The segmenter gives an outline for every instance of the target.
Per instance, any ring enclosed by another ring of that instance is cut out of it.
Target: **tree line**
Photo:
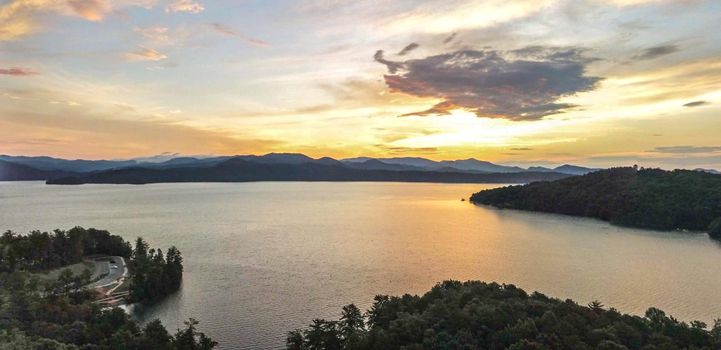
[[[190,319],[184,329],[180,329],[174,334],[169,333],[159,321],[155,320],[142,327],[119,308],[103,309],[95,302],[97,295],[95,291],[84,287],[90,282],[91,275],[88,269],[76,276],[68,269],[63,270],[55,280],[42,280],[30,272],[43,271],[80,262],[84,256],[98,254],[126,257],[131,270],[130,297],[132,301],[146,302],[153,301],[178,289],[182,279],[182,257],[177,248],[171,247],[164,256],[160,249],[151,249],[142,238],[138,238],[135,249],[120,237],[106,231],[76,227],[68,231],[56,230],[51,233],[35,231],[25,236],[7,231],[0,239],[0,349],[114,349],[205,350],[212,349],[218,344],[197,329],[197,321]]]
[[[721,176],[700,171],[681,170],[667,171],[656,169],[639,169],[635,167],[623,167],[598,171],[587,175],[568,178],[551,182],[538,182],[520,186],[512,186],[482,191],[471,195],[471,202],[506,208],[555,213],[596,218],[620,225],[663,230],[682,230],[707,231],[712,238],[721,239]]]
[[[196,328],[198,322],[192,319],[187,322],[184,329],[180,329],[174,334],[169,333],[159,320],[155,320],[142,327],[120,308],[104,310],[97,304],[93,303],[95,296],[93,291],[81,287],[84,281],[69,273],[57,281],[41,282],[31,275],[20,272],[2,272],[0,276],[0,322],[0,349],[28,349],[61,350],[81,349],[114,350],[120,349],[135,350],[211,350],[218,344]],[[70,284],[63,278],[70,278]]]
[[[117,235],[112,235],[108,231],[89,228],[76,227],[69,230],[56,230],[49,232],[33,231],[26,235],[17,234],[11,231],[7,231],[0,236],[0,272],[9,272],[20,270],[33,272],[47,270],[81,262],[84,256],[100,254],[118,256],[129,258],[132,251],[130,244]]]
[[[512,285],[500,285],[496,283],[446,281],[437,285],[422,296],[376,296],[373,306],[363,315],[354,304],[344,307],[339,321],[316,319],[306,328],[288,332],[286,348],[290,350],[343,349],[492,349],[529,350],[556,349],[583,350],[587,349],[616,350],[630,349],[659,350],[688,349],[721,349],[721,320],[716,320],[710,329],[705,323],[697,321],[689,323],[681,322],[665,314],[662,310],[651,308],[642,316],[623,314],[612,308],[606,308],[597,300],[585,306],[568,299],[564,301],[535,292],[530,294]]]
[[[21,235],[7,230],[0,238],[0,272],[9,272],[20,271],[35,272],[46,271],[81,262],[84,257],[95,255],[121,256],[125,258],[131,273],[130,284],[130,301],[135,302],[152,302],[178,290],[182,281],[183,266],[181,252],[172,245],[164,255],[162,250],[151,248],[143,238],[137,238],[134,248],[120,236],[110,234],[108,231],[89,228],[76,227],[69,230],[55,230],[51,232],[33,231],[26,235]]]
[[[130,288],[130,299],[134,302],[152,302],[178,290],[181,284],[183,269],[181,253],[174,246],[169,248],[164,256],[162,250],[150,248],[148,244],[141,238],[137,238],[135,246],[129,266],[132,272],[132,276]]]

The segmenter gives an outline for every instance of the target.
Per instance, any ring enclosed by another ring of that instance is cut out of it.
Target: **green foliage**
[[[721,217],[718,217],[710,224],[709,229],[709,235],[713,238],[717,239],[721,239]]]
[[[122,237],[110,234],[108,231],[76,227],[67,231],[56,230],[51,233],[34,231],[27,235],[19,235],[9,231],[0,236],[0,272],[27,271],[41,271],[81,262],[84,256],[102,254],[100,255],[122,256],[127,259],[131,273],[130,301],[135,302],[150,302],[155,301],[179,289],[182,281],[183,266],[181,252],[175,247],[169,247],[166,255],[159,249],[153,249],[141,238],[137,238],[134,250]],[[77,289],[80,285],[70,283],[69,271],[62,271],[58,279],[64,282],[57,292],[68,288]],[[89,275],[83,281],[88,284]],[[82,276],[72,277],[77,279]]]
[[[703,172],[683,170],[665,171],[657,169],[615,168],[551,182],[540,182],[519,186],[513,186],[482,191],[471,195],[472,203],[493,205],[502,208],[518,209],[597,218],[620,225],[665,230],[685,229],[698,231],[707,230],[714,219],[719,218],[719,223],[711,229],[711,237],[721,238],[721,226],[721,176]]]
[[[130,299],[134,302],[150,302],[155,301],[179,289],[181,284],[183,268],[181,253],[174,246],[169,248],[165,257],[161,250],[149,249],[148,245],[142,238],[138,238],[129,265],[132,272],[132,276],[130,288]]]
[[[131,252],[131,248],[128,242],[124,241],[120,236],[112,235],[107,231],[90,228],[75,227],[67,231],[56,230],[51,233],[46,232],[34,231],[26,235],[19,235],[9,231],[0,236],[0,272],[11,272],[16,270],[33,271],[39,271],[52,269],[80,262],[84,256],[99,254],[129,257]]]
[[[377,296],[371,309],[360,320],[367,320],[367,328],[359,326],[350,336],[342,330],[344,321],[351,314],[357,317],[352,305],[345,308],[340,321],[315,320],[306,329],[289,332],[287,339],[287,349],[524,349],[669,349],[721,349],[721,321],[717,321],[710,331],[703,322],[684,323],[666,315],[663,311],[651,307],[644,317],[622,314],[613,309],[604,309],[600,302],[594,301],[586,307],[569,300],[562,301],[537,293],[530,294],[512,285],[500,285],[495,283],[446,281],[437,285],[423,296]]]
[[[198,321],[192,318],[190,320],[185,322],[186,328],[185,330],[179,330],[178,332],[172,340],[173,348],[179,350],[209,350],[214,348],[218,343],[209,338],[204,333],[196,331],[196,328]]]
[[[211,350],[218,344],[197,329],[197,321],[191,319],[182,330],[173,335],[169,334],[159,321],[152,321],[142,328],[121,309],[115,308],[103,310],[94,301],[96,296],[94,291],[84,288],[90,277],[88,273],[75,276],[71,270],[67,269],[60,273],[57,280],[42,282],[32,275],[20,271],[0,272],[0,350],[11,349],[55,349],[59,350],[82,349],[112,350],[118,349],[197,350]],[[148,250],[145,257],[147,266],[169,271],[160,275],[173,277],[178,282],[168,281],[169,285],[177,288],[182,271],[182,259],[177,249],[170,248],[165,259],[160,251]],[[58,257],[49,256],[39,260],[20,254],[21,259],[15,260],[14,269],[37,267],[39,261],[61,261]],[[64,247],[77,248],[78,257],[89,251],[114,254],[120,251],[107,250],[102,243],[96,241],[90,248],[71,244]],[[13,235],[9,247],[15,249],[29,240]],[[128,250],[119,255],[130,256],[129,244]],[[55,250],[52,254],[64,254],[63,250]],[[74,232],[90,232],[82,229],[73,229]],[[153,276],[154,272],[148,272],[145,276]],[[73,237],[84,237],[75,233]],[[116,247],[125,247],[122,243]]]

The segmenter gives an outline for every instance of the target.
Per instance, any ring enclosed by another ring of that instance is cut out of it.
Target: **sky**
[[[635,164],[667,168],[721,168],[721,2],[696,0],[498,0],[476,1],[446,0],[256,0],[0,0],[0,154],[57,156],[62,158],[115,159],[150,156],[157,154],[220,155],[296,152],[315,157],[424,157],[437,160],[474,158],[512,165],[550,165],[568,163],[603,167]]]

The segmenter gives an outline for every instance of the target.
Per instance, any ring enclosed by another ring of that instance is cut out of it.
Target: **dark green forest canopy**
[[[164,255],[162,250],[152,248],[141,238],[136,239],[134,248],[120,236],[114,235],[107,231],[90,228],[75,227],[69,230],[55,230],[51,232],[33,231],[26,235],[20,235],[7,230],[0,238],[0,272],[8,272],[23,271],[30,272],[45,271],[81,262],[84,257],[95,255],[120,256],[126,258],[131,272],[130,287],[130,298],[132,302],[152,302],[178,290],[182,280],[183,266],[181,252],[172,245]]]
[[[287,349],[296,350],[309,349],[524,349],[566,349],[570,350],[615,349],[671,350],[676,349],[721,349],[721,322],[717,321],[709,331],[703,322],[694,321],[689,324],[678,321],[657,308],[650,308],[643,317],[623,314],[612,308],[607,310],[600,302],[592,302],[586,307],[569,300],[553,299],[539,293],[530,294],[512,285],[500,285],[495,283],[446,281],[437,285],[423,296],[377,296],[373,305],[363,316],[354,305],[344,307],[339,321],[316,319],[305,329],[288,332]]]
[[[174,335],[169,333],[159,321],[155,320],[142,327],[120,308],[101,309],[100,305],[93,302],[95,295],[93,291],[79,287],[83,284],[74,281],[69,285],[64,281],[42,283],[23,272],[2,272],[0,278],[0,349],[13,349],[62,350],[68,349],[109,350],[121,349],[194,350],[210,350],[218,344],[197,329],[198,322],[192,319],[186,322],[186,328],[177,330]]]
[[[76,227],[69,230],[56,230],[49,232],[33,231],[26,235],[17,234],[11,231],[7,231],[0,236],[0,272],[10,272],[18,270],[31,272],[48,270],[80,262],[84,256],[99,255],[121,256],[126,258],[130,258],[132,251],[131,245],[119,236],[110,234],[108,231],[89,228]]]
[[[136,240],[135,249],[120,237],[103,230],[76,228],[67,231],[57,230],[50,233],[34,231],[27,235],[20,235],[7,231],[0,239],[0,344],[10,349],[157,349],[161,350],[212,349],[217,344],[196,328],[197,322],[193,320],[188,321],[185,328],[172,335],[156,320],[142,328],[123,311],[117,308],[104,310],[95,302],[97,295],[94,290],[83,288],[89,281],[89,272],[76,277],[69,269],[64,270],[56,280],[41,280],[27,272],[44,271],[80,262],[85,256],[98,254],[126,257],[131,272],[130,283],[130,299],[134,302],[151,302],[177,290],[181,285],[183,267],[181,253],[174,247],[169,248],[165,256],[160,249],[151,248],[141,237]]]
[[[598,218],[615,224],[634,227],[664,230],[677,230],[708,231],[713,238],[721,239],[721,198],[721,176],[699,171],[680,170],[668,171],[657,169],[640,169],[626,167],[603,170],[581,176],[573,177],[550,182],[538,182],[520,186],[512,186],[482,191],[472,195],[470,200],[474,203],[491,205],[501,208],[517,209]]]

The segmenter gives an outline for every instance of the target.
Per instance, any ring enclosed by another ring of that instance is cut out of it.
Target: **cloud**
[[[103,16],[109,11],[110,7],[104,0],[68,0],[67,3],[77,15],[91,21],[98,21],[102,20]]]
[[[707,101],[693,101],[682,105],[685,107],[687,107],[691,108],[692,107],[696,107],[708,105],[711,103]]]
[[[138,61],[159,61],[167,58],[167,56],[161,53],[156,50],[147,48],[140,48],[139,50],[126,54],[126,57],[131,60]]]
[[[647,70],[633,69],[622,76],[616,75],[613,80],[619,77],[623,80],[623,93],[620,97],[624,103],[635,105],[642,105],[664,101],[670,101],[687,100],[692,101],[713,91],[719,91],[721,87],[721,57],[710,57],[702,59],[691,60],[672,65],[663,65],[657,69]]]
[[[400,51],[396,54],[399,56],[403,56],[411,52],[419,47],[420,45],[414,42],[406,46]]]
[[[228,26],[224,25],[220,23],[212,23],[211,25],[215,31],[222,34],[239,38],[253,45],[258,46],[268,46],[268,43],[262,40],[245,35],[236,31],[232,28]]]
[[[169,28],[161,26],[154,26],[152,27],[141,28],[139,27],[134,27],[133,31],[154,42],[161,43],[167,43],[170,39],[168,31],[169,31]]]
[[[512,1],[502,0],[469,1],[465,0],[446,0],[442,1],[428,1],[422,2],[410,9],[405,9],[390,18],[384,18],[379,21],[380,28],[387,33],[402,33],[417,32],[437,34],[443,34],[462,30],[491,27],[501,23],[519,20],[534,15],[555,2],[554,0],[518,0]],[[378,8],[383,6],[371,5],[371,11],[378,12]]]
[[[393,61],[385,59],[383,50],[376,51],[374,59],[387,67],[389,74],[384,75],[385,83],[391,91],[418,97],[440,99],[441,101],[427,110],[405,115],[448,115],[452,110],[461,109],[472,112],[479,117],[500,118],[512,120],[537,120],[549,115],[560,113],[574,106],[566,103],[558,103],[560,98],[595,89],[601,78],[585,75],[586,66],[596,59],[584,57],[582,48],[571,48],[534,46],[512,51],[484,50],[465,50],[404,61]]]
[[[205,7],[201,4],[191,0],[174,0],[166,6],[166,12],[177,12],[198,13],[204,11]]]
[[[667,147],[657,147],[648,152],[662,153],[685,154],[706,153],[721,152],[721,146],[704,146],[700,147],[694,146],[671,146]]]
[[[454,32],[451,34],[443,40],[443,44],[447,44],[453,41],[456,37],[458,33],[456,32]]]
[[[383,144],[377,144],[373,146],[382,150],[385,154],[392,155],[406,154],[419,155],[424,155],[422,154],[430,155],[438,153],[438,148],[432,147],[400,147],[390,146]]]
[[[685,154],[681,155],[674,155],[655,157],[639,156],[600,156],[587,158],[594,164],[605,164],[602,166],[613,166],[637,164],[640,166],[651,167],[660,167],[668,169],[675,169],[684,168],[688,169],[703,168],[710,168],[721,169],[721,155],[716,154],[712,155],[702,155]]]
[[[233,154],[277,151],[285,142],[272,136],[266,136],[246,130],[238,130],[217,125],[194,123],[185,118],[159,118],[153,115],[158,111],[157,101],[146,104],[127,104],[124,99],[135,99],[136,94],[145,95],[150,91],[146,86],[136,85],[131,87],[89,83],[75,79],[71,85],[56,86],[44,80],[42,88],[8,90],[22,99],[0,102],[0,149],[9,153],[50,154],[77,157],[98,157],[127,158],[170,150],[186,154]],[[63,140],[62,144],[33,146],[21,143],[25,140],[48,138]],[[73,107],[71,101],[83,104],[83,108]],[[50,101],[67,101],[57,104],[46,103]]]
[[[620,7],[629,6],[640,5],[648,3],[658,2],[661,0],[604,0],[609,3]]]
[[[674,53],[681,49],[676,45],[662,45],[648,48],[644,50],[638,55],[633,57],[634,59],[641,60],[650,60]]]
[[[8,113],[4,106],[0,105],[0,113],[7,117],[3,119],[4,124],[0,131],[0,145],[4,152],[16,154],[46,154],[70,157],[102,157],[127,158],[155,152],[164,149],[172,149],[184,154],[206,153],[211,154],[235,154],[251,152],[268,152],[276,150],[285,143],[278,140],[255,137],[222,130],[210,130],[192,127],[176,123],[150,120],[123,120],[107,118],[81,110],[69,114],[63,118],[56,118],[57,114],[52,112],[30,111]],[[51,143],[39,141],[29,145],[26,141],[45,138],[52,134],[54,139],[59,140]]]
[[[8,68],[0,68],[0,75],[19,76],[28,76],[37,75],[38,73],[32,70],[27,68],[17,67],[12,67]]]
[[[384,51],[382,50],[378,50],[374,55],[374,60],[387,66],[388,69],[391,74],[395,74],[403,65],[402,63],[396,62],[391,61],[384,58]]]
[[[91,21],[101,21],[106,15],[119,8],[127,6],[138,6],[149,8],[154,4],[156,0],[36,0],[10,0],[0,3],[0,41],[16,40],[39,31],[43,20],[41,16],[47,13],[79,17]]]

